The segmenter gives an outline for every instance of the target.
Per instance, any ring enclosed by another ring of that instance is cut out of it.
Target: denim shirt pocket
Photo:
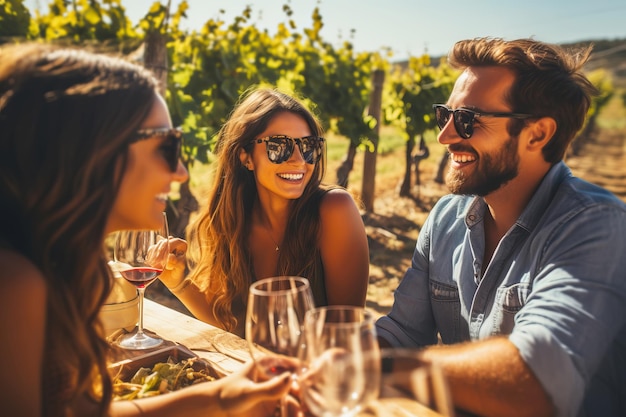
[[[515,316],[526,303],[530,290],[530,283],[517,283],[507,287],[499,287],[496,293],[494,305],[492,334],[497,335],[501,334],[508,335],[513,331]]]
[[[459,291],[456,285],[438,282],[430,279],[430,292],[431,304],[434,318],[442,340],[444,344],[456,343],[465,340],[462,336],[465,332],[461,332],[461,305],[459,297]]]

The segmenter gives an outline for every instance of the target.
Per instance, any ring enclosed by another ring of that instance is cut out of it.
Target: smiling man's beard
[[[518,137],[510,137],[496,153],[486,154],[480,157],[476,163],[475,169],[467,176],[460,170],[449,169],[446,178],[446,184],[452,194],[475,195],[483,197],[498,189],[518,175],[519,161],[519,156],[517,151],[518,143]]]

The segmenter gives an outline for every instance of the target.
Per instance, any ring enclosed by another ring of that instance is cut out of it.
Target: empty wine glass
[[[251,355],[263,377],[268,378],[279,375],[287,371],[292,372],[292,376],[296,378],[304,348],[303,327],[305,313],[314,307],[313,297],[308,280],[302,277],[286,276],[278,276],[260,280],[252,284],[249,290],[249,297],[246,318],[246,337]],[[281,401],[281,414],[286,417],[285,402]]]
[[[139,316],[137,328],[135,332],[120,336],[116,341],[117,346],[128,349],[148,349],[158,346],[164,342],[161,338],[150,336],[144,332],[143,323],[143,310],[144,294],[146,287],[156,280],[165,267],[167,257],[157,257],[153,255],[156,247],[160,244],[162,253],[169,254],[169,248],[168,238],[169,232],[166,216],[163,212],[163,226],[158,230],[126,230],[118,232],[115,243],[114,254],[115,268],[125,279],[137,288],[139,295]]]
[[[455,417],[455,412],[450,391],[445,377],[440,367],[433,363],[421,360],[419,350],[407,348],[386,348],[381,350],[382,375],[381,380],[381,398],[392,398],[397,401],[401,399],[411,399],[425,405],[444,417]]]
[[[363,308],[352,306],[329,306],[314,309],[308,312],[305,318],[306,352],[306,365],[299,379],[304,406],[315,415],[320,417],[353,416],[378,397],[380,372],[380,352],[376,337],[373,314]]]

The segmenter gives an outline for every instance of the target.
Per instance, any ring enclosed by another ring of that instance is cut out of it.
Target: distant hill
[[[614,40],[595,40],[585,41],[569,44],[562,44],[566,47],[577,47],[592,44],[594,45],[593,51],[589,61],[586,66],[586,70],[592,70],[600,68],[604,68],[611,72],[613,76],[614,84],[616,88],[626,88],[626,39],[618,39]]]

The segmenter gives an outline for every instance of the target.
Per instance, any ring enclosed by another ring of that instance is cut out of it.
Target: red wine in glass
[[[114,254],[116,268],[125,279],[136,287],[139,295],[139,317],[137,329],[134,333],[121,335],[116,342],[118,346],[128,349],[148,349],[158,346],[163,343],[163,339],[145,334],[143,327],[143,305],[145,289],[162,273],[169,253],[169,231],[165,213],[163,213],[163,226],[157,230],[125,230],[117,232]]]
[[[120,271],[120,274],[129,282],[138,288],[145,288],[155,280],[163,271],[163,269],[148,267],[136,267]]]

